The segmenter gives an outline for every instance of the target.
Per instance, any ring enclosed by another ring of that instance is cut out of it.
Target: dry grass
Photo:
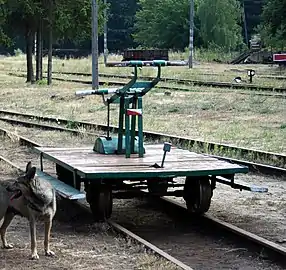
[[[221,143],[228,143],[243,147],[250,147],[256,149],[281,153],[286,153],[286,135],[285,131],[286,125],[286,99],[261,96],[251,91],[247,94],[243,94],[235,90],[223,91],[219,89],[193,87],[194,92],[176,91],[171,92],[171,96],[164,95],[164,91],[158,89],[150,92],[144,98],[144,130],[161,132]],[[23,78],[12,77],[1,73],[0,78],[1,95],[0,102],[2,108],[43,115],[67,118],[71,120],[87,120],[106,125],[106,109],[100,97],[91,96],[80,99],[74,96],[75,90],[91,88],[84,85],[72,83],[54,81],[53,86],[49,87],[42,85],[26,85]],[[192,72],[186,68],[167,68],[162,71],[164,75],[173,77],[180,76],[187,78],[190,72],[200,74],[207,72],[224,74],[231,67],[223,64],[205,64],[196,66]],[[90,59],[74,60],[57,60],[53,61],[55,70],[90,72]],[[7,70],[23,70],[25,62],[22,57],[16,58],[4,58],[0,60],[0,65]],[[129,74],[131,70],[124,68],[105,68],[100,64],[100,71],[105,72]],[[275,67],[259,65],[255,68],[264,74],[277,72]],[[117,125],[117,105],[112,105],[111,123]],[[242,65],[235,67],[241,70],[251,67]],[[147,72],[153,72],[152,68],[146,68]],[[51,96],[57,94],[56,98],[51,99]]]
[[[237,76],[241,76],[244,80],[248,80],[247,71],[249,69],[253,69],[256,71],[256,75],[253,80],[255,84],[269,86],[282,87],[286,87],[286,82],[260,77],[262,75],[286,75],[286,70],[280,68],[275,65],[256,65],[252,64],[242,65],[230,65],[226,64],[201,62],[193,67],[191,70],[186,67],[174,67],[176,68],[169,67],[164,69],[163,77],[169,77],[179,79],[190,79],[212,81],[222,81],[231,82]],[[91,57],[75,60],[56,59],[53,60],[53,67],[55,71],[62,72],[78,72],[91,73]],[[0,66],[1,70],[18,71],[26,71],[26,66],[25,55],[20,55],[20,56],[1,59]],[[116,74],[124,74],[122,75],[130,74],[130,68],[119,68],[115,67],[111,68],[110,67],[106,68],[103,63],[103,56],[100,56],[99,63],[99,71],[103,73]],[[156,73],[156,69],[143,69],[139,74],[143,76],[151,76]],[[108,61],[121,61],[123,56],[115,55],[109,55]],[[170,54],[170,60],[181,60],[180,54]],[[44,70],[47,70],[47,58],[44,58]]]

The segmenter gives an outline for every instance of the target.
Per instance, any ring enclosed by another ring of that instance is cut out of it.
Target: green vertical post
[[[131,154],[130,139],[130,117],[127,113],[126,110],[127,110],[129,106],[127,105],[125,109],[125,148],[126,150],[125,154],[126,158],[130,158]]]
[[[135,135],[136,119],[136,115],[133,115],[131,118],[131,138],[130,142],[131,148],[131,153],[134,153],[135,151]],[[137,100],[138,98],[134,96],[132,103],[132,109],[136,109],[137,107]]]
[[[119,118],[119,122],[118,139],[118,145],[117,150],[118,154],[122,154],[123,150],[122,152],[123,146],[122,147],[123,141],[123,125],[125,109],[125,98],[126,97],[122,96],[120,98],[120,105]]]
[[[143,157],[144,155],[143,138],[143,110],[142,101],[142,97],[138,97],[138,109],[141,109],[142,111],[142,115],[139,115],[138,118],[138,137],[139,141],[138,143],[139,157]]]

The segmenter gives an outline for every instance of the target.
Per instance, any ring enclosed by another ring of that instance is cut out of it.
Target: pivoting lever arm
[[[164,163],[167,151],[168,152],[170,152],[171,148],[171,143],[165,142],[164,145],[163,150],[164,152],[162,161],[161,166],[162,169],[164,167]]]
[[[164,150],[163,158],[161,164],[161,166],[156,163],[150,166],[150,167],[159,168],[157,169],[161,168],[164,168],[164,162],[166,157],[166,153],[171,151],[171,145],[172,147],[171,143],[166,142],[164,143],[163,152]]]

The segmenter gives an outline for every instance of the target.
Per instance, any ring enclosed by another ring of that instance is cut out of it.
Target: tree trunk
[[[47,78],[47,82],[49,86],[52,82],[52,45],[53,41],[52,26],[53,17],[52,16],[52,9],[53,11],[52,1],[50,1],[49,6],[49,23],[48,30],[49,32],[48,37],[49,35],[48,42],[48,65]]]
[[[29,82],[34,83],[34,79],[33,60],[33,55],[34,37],[34,33],[28,24],[26,27],[26,52],[27,70],[27,81],[25,82]]]
[[[42,40],[43,42],[42,35],[42,18],[40,18],[39,21],[39,25],[37,31],[37,36],[36,41],[37,39],[36,48],[36,81],[41,80],[42,80]]]

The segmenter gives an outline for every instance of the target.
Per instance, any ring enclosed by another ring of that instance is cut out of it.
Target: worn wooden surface
[[[171,152],[167,153],[164,165],[164,168],[155,168],[151,166],[156,163],[161,166],[163,154],[163,144],[158,144],[156,145],[145,145],[146,153],[143,158],[139,158],[137,154],[131,155],[131,158],[125,158],[125,155],[104,155],[93,152],[92,146],[84,148],[37,148],[38,151],[44,153],[44,157],[62,165],[67,165],[68,169],[72,168],[87,175],[103,174],[106,178],[108,173],[114,175],[117,173],[122,175],[122,173],[134,174],[140,176],[144,173],[164,175],[164,173],[174,173],[174,176],[185,175],[190,175],[189,172],[205,172],[201,175],[206,175],[207,172],[211,175],[232,174],[239,172],[247,172],[247,168],[236,164],[233,164],[204,155],[172,147]]]

